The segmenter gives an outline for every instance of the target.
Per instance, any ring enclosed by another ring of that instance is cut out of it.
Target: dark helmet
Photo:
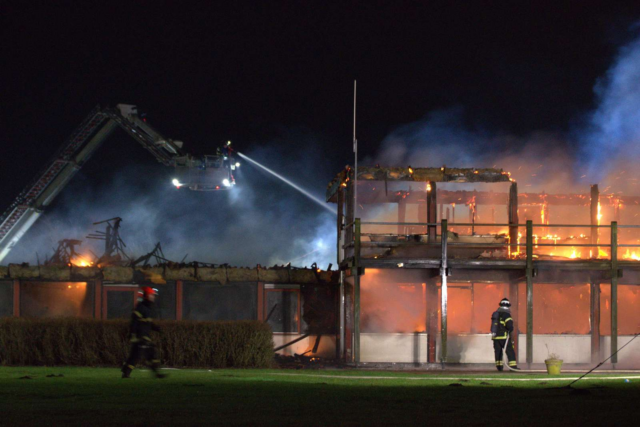
[[[138,292],[139,297],[141,297],[146,300],[149,299],[150,294],[151,295],[157,295],[157,289],[146,286],[141,288],[140,288]]]
[[[509,308],[511,307],[511,303],[506,297],[501,300],[499,305],[500,305],[501,308]]]

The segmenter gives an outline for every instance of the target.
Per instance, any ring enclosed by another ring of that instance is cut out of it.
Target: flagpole
[[[355,220],[357,209],[357,194],[358,186],[357,188],[358,166],[358,151],[356,133],[356,96],[357,82],[358,81],[354,80],[354,95],[353,118],[353,148],[355,155],[354,180],[354,216]]]

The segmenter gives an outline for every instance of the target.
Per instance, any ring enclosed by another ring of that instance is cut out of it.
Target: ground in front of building
[[[131,379],[121,379],[117,368],[33,367],[1,367],[0,372],[0,425],[152,425],[167,426],[203,424],[210,425],[423,425],[427,424],[476,425],[502,424],[533,425],[637,425],[640,374],[593,374],[570,389],[565,387],[578,375],[570,374],[555,377],[526,373],[401,372],[349,370],[168,370],[168,378],[157,380],[146,370],[135,370]]]

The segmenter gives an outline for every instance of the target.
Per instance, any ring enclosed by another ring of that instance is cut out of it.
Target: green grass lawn
[[[358,425],[486,425],[490,423],[509,425],[637,425],[640,406],[640,375],[628,375],[630,382],[613,378],[624,374],[595,375],[589,380],[577,384],[578,392],[563,387],[572,380],[552,381],[545,375],[502,373],[463,374],[456,372],[381,372],[354,370],[170,370],[168,379],[155,380],[148,371],[135,370],[130,380],[121,379],[119,370],[111,368],[17,368],[1,367],[0,372],[0,425],[85,425],[90,426],[117,425],[257,425],[303,425],[307,426]],[[503,381],[524,378],[532,381]],[[576,378],[573,373],[565,378]]]

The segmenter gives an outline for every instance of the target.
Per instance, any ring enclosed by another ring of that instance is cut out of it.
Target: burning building
[[[376,166],[354,170],[347,167],[327,187],[327,201],[337,204],[338,262],[341,270],[339,352],[344,360],[356,363],[491,363],[490,318],[502,297],[509,297],[516,329],[514,335],[519,364],[542,363],[549,352],[558,353],[568,363],[591,363],[609,356],[640,331],[640,265],[637,254],[640,247],[640,225],[631,225],[637,212],[631,212],[640,202],[640,198],[600,193],[596,184],[583,194],[519,193],[516,181],[502,169],[410,168],[384,168]],[[614,366],[639,366],[640,343],[635,342],[611,360]],[[456,189],[471,184],[474,190]]]
[[[7,267],[0,266],[0,316],[45,317],[71,316],[104,319],[129,318],[138,297],[139,286],[153,286],[160,290],[156,301],[160,319],[207,321],[220,320],[259,320],[270,324],[274,334],[274,344],[281,354],[290,355],[297,353],[334,359],[336,355],[335,339],[337,327],[337,296],[338,272],[307,268],[276,267],[268,268],[240,268],[225,266],[172,265],[138,267],[124,266],[80,266],[72,264],[31,266],[24,264],[11,264]]]

